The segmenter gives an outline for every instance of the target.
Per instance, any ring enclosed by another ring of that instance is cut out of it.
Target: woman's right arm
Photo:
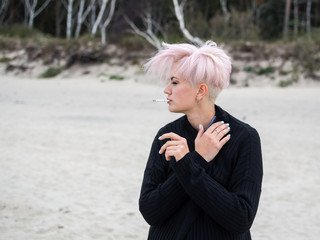
[[[154,226],[163,224],[181,205],[188,197],[178,180],[175,174],[168,174],[169,162],[165,161],[164,155],[160,155],[159,152],[162,143],[157,138],[162,134],[158,134],[154,140],[150,153],[144,175],[139,202],[139,209],[145,219],[149,224]]]

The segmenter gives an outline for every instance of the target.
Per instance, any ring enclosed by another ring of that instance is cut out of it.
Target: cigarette
[[[170,100],[166,99],[154,99],[153,102],[167,102]]]

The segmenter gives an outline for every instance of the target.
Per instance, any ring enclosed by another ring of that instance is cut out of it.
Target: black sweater
[[[231,138],[223,147],[215,158],[209,164],[196,152],[194,146],[194,141],[198,133],[190,124],[186,116],[180,118],[160,129],[153,143],[145,171],[139,202],[139,207],[143,216],[150,226],[148,239],[178,240],[187,239],[200,240],[251,239],[250,229],[257,211],[261,191],[262,173],[262,159],[259,135],[255,129],[235,118],[216,105],[216,121],[223,121],[230,124],[231,130]],[[158,140],[159,136],[169,132],[174,132],[187,139],[190,152],[177,162],[173,159],[168,162],[165,158],[164,154],[160,155],[159,150],[166,140]]]

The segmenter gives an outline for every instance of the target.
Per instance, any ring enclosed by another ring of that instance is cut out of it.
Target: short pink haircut
[[[163,43],[163,48],[156,53],[145,65],[147,73],[156,75],[160,77],[160,80],[168,82],[169,80],[169,74],[173,64],[177,64],[176,73],[188,80],[193,87],[194,87],[201,83],[206,83],[210,89],[217,93],[213,95],[218,95],[220,91],[228,86],[232,67],[231,66],[231,58],[220,48],[212,41],[208,41],[199,47],[189,44],[184,43],[180,44],[171,44]],[[217,96],[212,96],[214,100]]]

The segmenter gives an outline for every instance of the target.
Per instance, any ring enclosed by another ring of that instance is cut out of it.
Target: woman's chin
[[[168,109],[170,112],[175,113],[182,113],[182,111],[180,111],[180,110],[169,106]]]
[[[177,111],[175,109],[169,106],[168,109],[169,111],[175,113]]]

